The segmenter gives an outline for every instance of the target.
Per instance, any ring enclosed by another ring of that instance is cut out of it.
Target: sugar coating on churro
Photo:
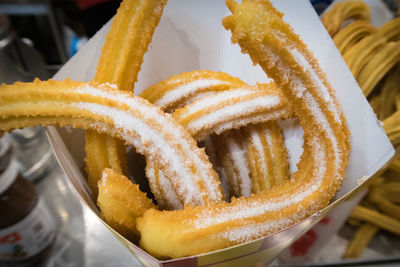
[[[36,81],[31,84],[24,84],[18,83],[8,86],[2,86],[2,105],[0,109],[4,110],[1,115],[4,120],[4,127],[22,127],[7,123],[7,117],[25,115],[38,116],[42,115],[51,116],[61,116],[61,118],[53,117],[49,120],[43,119],[42,124],[56,123],[66,120],[63,116],[75,115],[83,120],[76,120],[70,119],[70,123],[75,126],[94,130],[117,137],[136,147],[137,151],[144,154],[148,159],[157,162],[162,169],[171,176],[174,187],[184,195],[186,203],[200,203],[204,204],[209,201],[220,201],[223,197],[217,176],[208,160],[204,151],[198,148],[196,143],[181,126],[176,123],[171,117],[141,98],[116,91],[104,85],[98,86],[83,83],[68,81],[61,82],[53,81],[44,82]],[[19,90],[17,94],[12,95],[15,88]],[[22,104],[26,108],[22,110],[18,109]],[[35,119],[24,123],[34,123]],[[10,96],[13,101],[6,101]]]
[[[232,203],[217,203],[203,207],[186,207],[182,210],[161,213],[155,210],[148,210],[138,221],[138,228],[141,233],[140,245],[155,255],[161,257],[178,257],[205,252],[251,240],[282,229],[309,216],[327,205],[339,188],[347,165],[350,146],[348,129],[332,89],[314,57],[300,38],[282,18],[283,14],[276,10],[269,1],[243,0],[241,4],[228,0],[227,5],[233,14],[223,20],[224,27],[232,31],[232,41],[239,44],[244,52],[248,53],[255,64],[259,64],[283,91],[299,120],[304,132],[304,151],[298,166],[298,171],[292,174],[290,179],[277,186],[246,198],[232,199]],[[175,223],[184,218],[184,223]]]

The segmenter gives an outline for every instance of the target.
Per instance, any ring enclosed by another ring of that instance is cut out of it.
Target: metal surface
[[[62,171],[55,160],[51,170],[45,178],[40,180],[36,185],[40,195],[44,197],[46,203],[56,220],[57,224],[58,232],[56,240],[52,247],[52,251],[48,258],[38,265],[48,267],[95,267],[99,266],[122,267],[129,266],[133,267],[141,265],[115,238],[111,233],[96,217],[91,211],[83,207],[80,202],[74,194],[66,180]]]

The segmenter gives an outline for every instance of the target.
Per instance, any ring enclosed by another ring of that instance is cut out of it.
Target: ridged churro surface
[[[0,130],[7,131],[18,128],[40,124],[44,126],[53,124],[70,125],[88,130],[92,130],[121,139],[127,144],[134,146],[138,152],[144,154],[148,160],[153,162],[168,175],[173,178],[171,182],[177,190],[184,190],[185,203],[199,205],[222,200],[223,196],[216,173],[209,162],[204,150],[198,148],[196,143],[183,127],[174,121],[170,115],[164,113],[158,108],[142,98],[123,93],[104,85],[89,84],[67,80],[61,82],[52,80],[43,82],[38,80],[32,83],[16,83],[12,85],[2,85],[0,95]]]
[[[259,64],[283,91],[291,104],[304,130],[304,151],[298,166],[298,171],[291,175],[291,179],[272,189],[246,198],[233,199],[231,203],[218,203],[201,207],[187,207],[178,211],[159,211],[152,209],[146,211],[142,217],[137,219],[138,229],[141,234],[140,245],[154,255],[160,257],[179,257],[198,254],[241,243],[278,231],[309,216],[327,205],[340,187],[347,165],[350,146],[347,126],[331,87],[310,51],[289,25],[282,20],[283,14],[276,10],[269,1],[251,0],[243,0],[241,4],[228,0],[227,5],[233,14],[223,20],[224,27],[232,31],[232,41],[240,45],[243,52],[248,53],[255,64]]]

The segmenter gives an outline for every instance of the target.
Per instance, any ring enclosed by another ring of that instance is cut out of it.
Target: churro
[[[229,183],[231,195],[237,197],[243,196],[247,197],[251,195],[253,184],[251,180],[246,140],[244,140],[243,131],[242,129],[238,129],[222,133],[218,138],[218,143],[216,144],[217,154],[223,168],[225,176]]]
[[[347,125],[338,105],[333,91],[310,51],[288,24],[282,20],[283,14],[278,11],[268,1],[245,0],[240,4],[228,0],[227,4],[233,15],[223,19],[223,25],[232,31],[232,41],[239,44],[244,52],[248,52],[254,63],[259,64],[269,76],[273,78],[289,100],[304,130],[304,153],[298,165],[298,171],[292,174],[290,182],[286,181],[270,190],[264,190],[261,194],[253,195],[247,198],[232,199],[232,203],[216,203],[201,207],[186,207],[182,210],[174,211],[158,211],[150,208],[137,221],[137,227],[141,234],[140,246],[159,258],[178,257],[202,253],[244,242],[278,231],[303,219],[326,206],[339,188],[347,165],[350,146]]]
[[[381,91],[381,95],[379,109],[378,113],[380,121],[385,119],[395,112],[396,108],[396,97],[400,92],[400,64],[397,64],[397,67],[395,67],[389,72],[384,81]]]
[[[180,124],[198,141],[202,140],[212,133],[219,134],[227,130],[240,127],[252,123],[259,123],[265,121],[288,118],[292,116],[292,110],[281,91],[277,89],[273,82],[269,84],[259,84],[255,87],[240,88],[224,91],[205,98],[202,98],[180,109],[177,109],[172,115],[175,120]]]
[[[368,64],[361,71],[357,79],[360,87],[363,91],[364,95],[368,97],[379,81],[387,74],[389,70],[393,68],[396,64],[400,62],[400,41],[396,42],[389,42],[380,50],[376,54],[372,56]]]
[[[184,110],[189,110],[192,104],[201,108],[203,113],[198,111],[194,114],[187,115],[190,121],[185,123],[185,127],[203,119],[208,118],[207,124],[211,131],[204,131],[201,127],[191,132],[198,141],[203,141],[209,134],[226,132],[231,128],[237,128],[246,124],[258,122],[262,112],[266,120],[268,118],[266,106],[262,107],[255,102],[270,101],[262,96],[274,97],[278,96],[289,113],[285,111],[282,115],[283,119],[291,112],[290,107],[274,83],[250,87],[239,79],[225,73],[203,70],[198,71],[186,72],[173,76],[146,89],[140,95],[175,116]],[[228,134],[214,137],[218,140],[216,157],[220,157],[221,168],[216,168],[222,177],[227,179],[231,187],[229,191],[235,196],[249,196],[251,192],[251,185],[247,155],[241,148],[246,148],[246,144],[239,141],[239,131],[232,131]],[[155,170],[155,164],[148,163],[146,167],[146,176],[148,177],[150,186],[160,208],[170,210],[182,208],[184,204],[181,197],[175,192],[164,173],[160,170]],[[222,131],[217,126],[224,123],[230,123]],[[256,90],[260,93],[258,100],[251,96]],[[202,137],[197,137],[197,133],[201,133]],[[174,111],[180,107],[184,107],[176,112]],[[254,103],[259,106],[251,107]],[[243,152],[238,155],[239,149]],[[274,113],[274,108],[269,112]],[[184,120],[178,118],[178,122]],[[238,96],[244,97],[239,100]],[[256,108],[258,110],[250,110]]]
[[[281,185],[289,176],[289,169],[286,149],[284,145],[284,141],[282,131],[277,122],[275,120],[270,122],[249,126],[244,129],[246,133],[248,142],[247,143],[251,173],[252,185],[252,193],[261,193],[264,189],[269,189],[275,185]]]
[[[349,216],[352,218],[368,222],[394,234],[399,235],[400,235],[400,221],[397,220],[385,215],[383,215],[376,211],[368,208],[357,205]]]
[[[351,23],[347,26],[341,30],[334,36],[333,40],[339,51],[343,54],[353,46],[360,40],[365,37],[377,31],[369,22],[363,21],[356,21]]]
[[[374,55],[384,47],[387,42],[387,40],[382,34],[378,32],[365,37],[350,48],[343,54],[343,58],[351,71],[354,77],[357,79],[361,71],[369,62]]]
[[[191,136],[169,116],[142,98],[119,92],[106,85],[89,84],[68,80],[60,82],[51,80],[43,82],[37,80],[32,83],[16,83],[12,85],[2,85],[0,95],[0,107],[1,111],[0,130],[5,131],[39,124],[43,126],[54,124],[67,125],[92,130],[121,139],[126,143],[135,147],[138,152],[144,154],[148,160],[152,161],[170,177],[172,177],[171,182],[178,192],[184,191],[185,203],[199,205],[222,200],[223,196],[219,183],[217,175],[213,169],[203,149],[199,149]]]
[[[355,20],[361,20],[370,21],[370,11],[369,6],[362,1],[345,1],[335,5],[332,9],[326,12],[322,18],[322,21],[329,34],[333,37],[340,29],[345,22],[352,19]]]
[[[347,247],[343,257],[346,258],[355,258],[360,257],[365,248],[373,237],[379,231],[379,227],[376,226],[372,224],[366,223],[365,223],[358,229],[354,237]]]
[[[139,234],[136,228],[136,218],[142,215],[144,211],[150,208],[155,208],[155,206],[145,193],[141,192],[138,185],[133,183],[125,176],[118,174],[110,169],[104,169],[102,173],[102,177],[98,182],[98,186],[99,192],[97,202],[105,221],[115,230],[128,239],[133,242],[138,240]]]
[[[124,0],[119,7],[105,41],[93,81],[98,84],[107,83],[121,90],[133,92],[133,87],[140,69],[144,55],[151,41],[154,31],[160,20],[166,0],[150,0],[144,1]],[[86,153],[86,168],[88,175],[88,183],[92,192],[92,196],[95,200],[97,196],[97,182],[101,175],[101,171],[105,168],[111,168],[117,172],[127,174],[127,164],[124,144],[120,140],[112,138],[106,135],[97,135],[97,133],[89,131],[86,137],[86,145],[85,149]]]
[[[169,113],[173,113],[177,109],[185,106],[202,97],[226,90],[242,87],[247,87],[248,85],[239,79],[225,73],[205,70],[198,70],[200,71],[186,72],[172,76],[165,80],[149,87],[142,92],[140,96],[148,100],[152,103],[158,106],[163,110]]]
[[[379,32],[385,36],[389,41],[396,41],[400,40],[400,17],[398,17],[396,18],[391,20],[380,27],[378,28],[378,32]]]

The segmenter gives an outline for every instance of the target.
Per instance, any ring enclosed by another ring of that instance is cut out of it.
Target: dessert
[[[123,93],[106,85],[99,85],[92,83],[75,82],[70,80],[61,81],[41,81],[37,80],[32,83],[16,83],[12,85],[1,85],[0,108],[1,112],[0,131],[9,131],[16,128],[38,125],[45,126],[55,124],[62,126],[67,125],[92,130],[121,139],[127,144],[134,146],[138,152],[144,154],[148,161],[152,161],[169,177],[173,177],[172,184],[176,185],[176,190],[191,189],[184,194],[186,203],[193,205],[199,205],[222,200],[223,196],[217,176],[203,150],[198,148],[196,143],[181,126],[169,116],[142,98]],[[184,187],[179,185],[184,183]]]
[[[361,70],[357,80],[364,93],[364,95],[368,97],[377,84],[394,66],[400,62],[400,41],[395,42],[389,42],[385,44],[383,48],[375,53],[371,58],[368,65],[367,65]]]
[[[338,49],[342,54],[344,53],[353,46],[360,40],[365,37],[377,31],[369,22],[365,21],[356,21],[351,23],[347,26],[338,32],[333,38],[333,40]]]
[[[255,125],[251,125],[245,128],[248,152],[251,172],[252,186],[251,193],[262,193],[265,189],[269,189],[276,185],[279,185],[289,178],[289,169],[286,148],[284,144],[283,134],[281,129],[276,121],[272,121]]]
[[[400,17],[398,17],[391,20],[385,24],[378,28],[378,31],[384,35],[389,41],[396,41],[400,40]]]
[[[326,28],[329,34],[333,37],[339,31],[345,21],[353,19],[356,20],[361,20],[370,21],[370,11],[369,6],[362,1],[352,1],[345,1],[337,4],[330,10],[326,12],[322,18],[322,21]]]
[[[218,161],[223,170],[223,172],[217,169],[220,176],[224,176],[227,180],[229,184],[229,191],[231,196],[238,197],[242,196],[246,197],[250,196],[254,185],[251,179],[251,173],[249,163],[249,158],[246,141],[243,132],[243,128],[229,131],[223,133],[219,136],[215,136],[216,140],[214,145],[217,152]]]
[[[312,54],[294,31],[282,18],[283,14],[278,11],[267,1],[245,0],[240,4],[228,0],[227,5],[233,14],[223,20],[224,27],[232,31],[232,41],[239,44],[244,52],[248,53],[255,64],[259,64],[283,91],[293,107],[294,113],[299,119],[304,131],[304,151],[298,166],[298,171],[291,175],[291,180],[259,194],[233,199],[231,203],[216,203],[200,207],[186,207],[182,210],[170,211],[147,210],[137,221],[137,227],[141,235],[140,245],[152,254],[161,258],[170,257],[174,258],[202,253],[241,243],[278,231],[303,219],[326,206],[339,188],[347,165],[350,146],[348,130],[345,119],[337,103],[334,93]]]
[[[95,76],[93,81],[98,84],[106,84],[124,91],[133,92],[134,85],[142,63],[144,55],[150,43],[155,29],[158,24],[167,1],[165,0],[145,0],[141,1],[125,0],[121,4],[113,20],[110,31],[107,35],[97,67]],[[86,153],[86,168],[88,175],[88,183],[91,190],[93,199],[96,200],[97,196],[97,182],[100,178],[103,169],[107,168],[111,168],[117,172],[127,175],[127,164],[124,143],[117,139],[113,139],[107,135],[99,135],[94,131],[88,131],[86,137],[86,145],[85,149]]]
[[[189,131],[198,141],[202,141],[211,134],[219,134],[233,128],[237,128],[252,123],[258,123],[265,120],[269,120],[283,108],[281,116],[277,119],[285,118],[291,115],[290,107],[274,83],[263,85],[259,84],[255,87],[250,87],[240,80],[224,73],[202,70],[174,75],[166,80],[151,86],[142,92],[141,96],[160,106],[164,110],[173,112],[172,116],[187,129],[191,126],[198,124],[198,128]],[[233,131],[214,138],[218,139],[217,152],[224,170],[219,169],[221,175],[227,178],[231,187],[229,191],[235,196],[249,196],[252,191],[247,155],[245,151],[238,155],[240,149],[246,148],[246,142],[238,146],[241,137],[239,131]],[[148,162],[146,166],[146,176],[149,180],[150,187],[160,208],[170,210],[181,209],[185,203],[181,201],[183,197],[176,193],[174,185],[170,184],[168,177],[160,170],[156,170],[153,162]],[[276,97],[278,101],[274,105],[268,106]],[[186,114],[184,118],[178,118],[178,114]],[[182,105],[182,109],[174,110]],[[203,128],[208,127],[208,131]],[[201,137],[196,136],[201,133]],[[275,164],[270,162],[271,166]]]
[[[136,229],[136,218],[141,216],[146,209],[155,208],[155,206],[145,193],[141,192],[138,185],[133,183],[125,176],[117,173],[110,169],[104,169],[101,178],[98,182],[98,187],[99,191],[97,203],[106,222],[115,230],[129,240],[134,242],[138,240],[139,234]]]
[[[344,53],[343,52],[343,57],[345,61],[352,73],[355,78],[357,78],[362,70],[368,63],[375,54],[382,49],[387,42],[387,40],[381,33],[377,32],[366,37],[359,41],[350,48]]]
[[[199,98],[222,91],[242,87],[247,87],[247,84],[237,78],[225,73],[205,70],[198,70],[200,71],[185,72],[173,76],[163,81],[149,87],[139,95],[152,103],[158,106],[164,111],[172,114],[176,109],[181,108]]]

